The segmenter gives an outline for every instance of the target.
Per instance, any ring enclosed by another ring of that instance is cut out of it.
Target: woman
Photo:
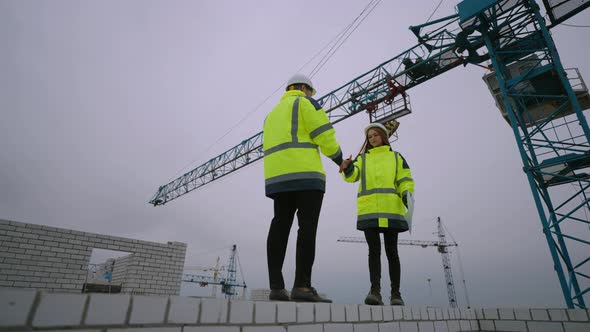
[[[369,248],[369,266],[371,289],[365,300],[366,305],[383,305],[380,282],[381,276],[381,243],[379,234],[383,233],[386,254],[388,259],[391,285],[390,305],[404,305],[400,292],[400,263],[397,248],[398,233],[409,230],[408,222],[405,217],[409,200],[413,200],[414,184],[409,166],[400,153],[392,150],[388,140],[387,129],[381,123],[373,123],[365,128],[366,141],[358,157],[353,161],[349,158],[342,163],[341,168],[345,181],[350,182],[360,181],[357,198],[357,229],[363,231]]]

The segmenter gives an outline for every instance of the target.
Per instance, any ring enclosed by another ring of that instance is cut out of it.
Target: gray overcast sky
[[[156,209],[146,203],[160,186],[260,131],[264,117],[282,95],[280,91],[238,125],[239,120],[253,110],[355,18],[368,1],[257,1],[255,6],[244,1],[0,1],[0,117],[0,218],[161,242],[179,241],[188,243],[186,265],[213,266],[218,255],[225,263],[232,243],[237,245],[248,288],[267,287],[265,242],[272,211],[272,201],[264,197],[262,162],[251,166]],[[403,234],[402,239],[434,240],[438,215],[460,245],[463,271],[473,307],[564,307],[564,302],[511,129],[501,117],[483,80],[484,69],[472,66],[458,68],[409,91],[414,113],[402,119],[395,149],[403,153],[412,168],[416,184],[416,218],[412,234]],[[342,182],[335,166],[325,159],[328,182],[319,228],[313,281],[316,287],[339,303],[360,303],[369,289],[366,245],[335,242],[340,235],[363,236],[355,230],[356,186]],[[320,97],[417,43],[407,27],[425,22],[438,2],[430,1],[383,1],[313,80]],[[402,294],[408,305],[448,305],[440,256],[434,248],[400,247],[402,266]],[[590,81],[588,30],[561,26],[552,31],[565,67],[578,67],[585,78]],[[368,117],[359,115],[336,125],[337,135],[346,155],[358,152]],[[293,282],[295,225],[284,270],[288,286]],[[453,270],[460,305],[465,305],[457,252],[453,251]],[[434,18],[454,14],[455,1],[444,1]],[[567,22],[576,25],[590,22],[588,10]],[[184,285],[183,294],[208,294],[210,290]],[[384,292],[388,292],[388,275],[383,271]],[[432,278],[432,296],[426,279]],[[312,71],[314,62],[302,70]]]

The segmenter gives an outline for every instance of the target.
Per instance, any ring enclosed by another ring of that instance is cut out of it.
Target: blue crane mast
[[[461,65],[488,63],[492,74],[483,76],[501,113],[512,129],[537,209],[566,304],[570,308],[586,308],[585,296],[590,296],[590,252],[589,219],[586,215],[590,209],[590,175],[586,172],[590,165],[590,131],[583,110],[590,107],[590,99],[586,85],[575,68],[566,70],[563,66],[549,30],[590,6],[589,0],[542,0],[551,22],[549,26],[541,15],[539,5],[533,0],[464,0],[457,5],[457,14],[452,15],[409,28],[417,36],[418,44],[318,99],[333,124],[365,111],[371,122],[378,121],[385,124],[411,113],[408,90]],[[258,133],[158,189],[149,203],[155,206],[164,204],[263,158],[262,133]]]

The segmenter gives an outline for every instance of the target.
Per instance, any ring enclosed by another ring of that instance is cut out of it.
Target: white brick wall
[[[33,290],[10,288],[0,288],[0,330],[28,332],[39,330],[46,332],[77,331],[118,332],[260,332],[329,332],[333,331],[356,332],[443,332],[474,331],[573,332],[590,331],[590,321],[587,310],[545,309],[508,309],[464,310],[446,309],[449,319],[431,319],[432,313],[436,316],[437,310],[410,310],[410,317],[403,318],[403,307],[308,303],[228,300],[204,298],[200,299],[175,296],[152,296],[117,294],[90,294],[50,293]],[[487,316],[497,319],[467,319]],[[533,316],[543,318],[534,321]]]
[[[0,253],[0,286],[24,288],[35,288],[79,293],[86,278],[86,270],[93,248],[115,250],[137,253],[130,260],[126,277],[120,275],[124,269],[119,268],[112,281],[123,285],[122,292],[140,294],[162,294],[179,295],[180,283],[186,248],[185,243],[169,242],[165,244],[129,239],[113,236],[82,232],[54,227],[9,221],[0,219],[1,244]],[[146,270],[131,268],[145,266]],[[155,277],[161,275],[161,280],[156,281]]]

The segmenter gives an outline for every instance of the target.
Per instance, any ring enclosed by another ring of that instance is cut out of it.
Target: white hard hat
[[[298,73],[294,75],[288,80],[286,87],[287,86],[288,87],[294,84],[305,84],[311,88],[312,92],[312,96],[315,95],[316,91],[311,81],[307,76],[303,74]]]
[[[372,123],[367,126],[364,131],[365,131],[365,136],[366,136],[369,130],[369,129],[374,128],[378,128],[382,130],[387,135],[388,135],[388,131],[384,125],[380,123],[376,122],[374,123]]]

